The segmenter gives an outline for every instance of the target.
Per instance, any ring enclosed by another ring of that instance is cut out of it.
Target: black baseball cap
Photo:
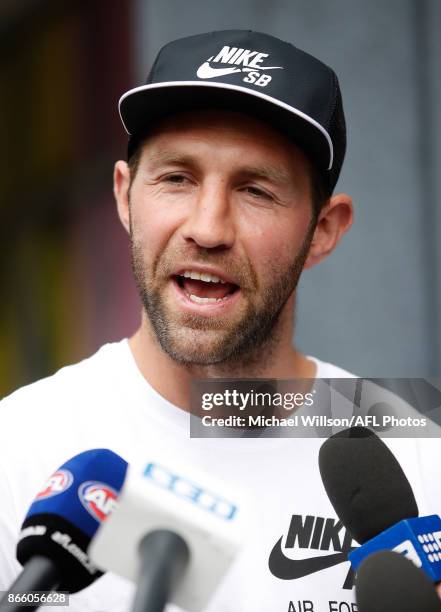
[[[259,118],[281,132],[303,150],[322,175],[329,193],[333,191],[341,170],[346,148],[346,129],[340,89],[337,77],[333,70],[319,60],[291,44],[269,35],[246,30],[227,30],[201,34],[172,41],[161,49],[148,76],[146,84],[127,91],[119,101],[120,117],[129,136],[128,154],[129,159],[139,141],[158,120],[178,112],[212,107],[238,111]]]

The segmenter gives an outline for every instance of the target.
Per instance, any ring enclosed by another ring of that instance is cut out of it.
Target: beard
[[[302,245],[292,261],[284,266],[270,264],[268,277],[270,283],[260,289],[257,277],[249,261],[232,261],[228,253],[222,254],[212,253],[210,249],[194,246],[190,249],[162,252],[150,267],[145,260],[143,247],[132,231],[131,242],[132,269],[142,304],[155,336],[163,351],[177,363],[196,366],[216,366],[218,372],[230,373],[242,367],[255,369],[267,362],[279,338],[278,322],[284,306],[296,288],[307,256],[315,228],[315,220],[312,218]],[[206,317],[188,313],[178,313],[170,307],[164,297],[164,289],[170,281],[172,266],[181,261],[194,261],[215,265],[224,270],[237,280],[246,303],[240,310],[239,316],[234,320],[225,321],[222,317]]]

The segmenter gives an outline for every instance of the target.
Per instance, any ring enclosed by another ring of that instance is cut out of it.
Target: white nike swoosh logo
[[[212,68],[207,60],[199,67],[196,74],[198,78],[205,79],[213,78],[217,76],[223,76],[234,73],[241,72],[245,72],[280,69],[283,69],[283,67],[276,66],[260,67],[257,69],[253,67],[247,67],[242,69],[236,68]]]
[[[198,69],[196,73],[198,78],[205,79],[213,78],[217,76],[222,76],[230,74],[237,72],[241,72],[241,69],[235,68],[212,68],[208,62],[204,62]]]

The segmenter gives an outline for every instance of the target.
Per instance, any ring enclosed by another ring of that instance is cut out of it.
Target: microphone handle
[[[188,563],[190,554],[188,546],[181,536],[169,530],[158,530],[149,533],[142,539],[139,548],[141,559],[141,569],[132,612],[163,612],[171,593],[182,575]]]
[[[30,591],[51,591],[56,588],[60,580],[59,570],[54,562],[48,558],[43,556],[33,556],[25,565],[23,569],[9,589],[3,596],[0,601],[0,612],[30,612],[37,609],[41,604],[31,605],[33,604],[14,603],[8,602],[8,595],[21,593],[24,594]]]

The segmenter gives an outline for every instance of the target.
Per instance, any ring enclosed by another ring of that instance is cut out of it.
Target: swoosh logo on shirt
[[[333,566],[348,560],[347,555],[348,551],[323,556],[312,557],[305,559],[301,559],[297,560],[286,557],[282,550],[282,536],[275,545],[271,551],[268,563],[271,573],[276,577],[283,580],[291,580],[300,578]]]

